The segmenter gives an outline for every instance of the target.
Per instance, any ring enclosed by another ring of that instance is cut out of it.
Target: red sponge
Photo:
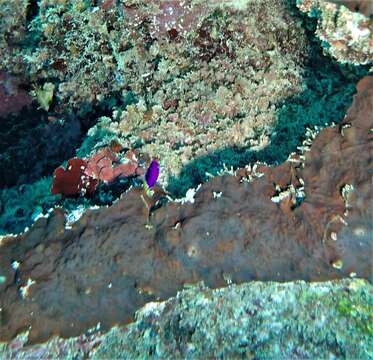
[[[53,183],[51,191],[53,195],[60,194],[70,197],[81,195],[92,195],[94,192],[98,184],[98,180],[84,173],[87,166],[87,162],[81,159],[77,158],[73,158],[69,160],[68,159],[67,168],[59,167],[54,171],[53,179]]]

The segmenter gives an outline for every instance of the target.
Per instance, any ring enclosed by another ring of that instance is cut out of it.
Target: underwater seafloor
[[[0,359],[232,359],[373,359],[373,2],[361,0],[101,0],[0,0],[0,263]]]

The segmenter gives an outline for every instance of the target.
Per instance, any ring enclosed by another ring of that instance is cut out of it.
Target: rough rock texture
[[[277,87],[281,81],[286,83],[286,90],[293,94],[299,90],[299,80],[302,64],[302,57],[307,51],[304,34],[299,21],[290,16],[286,0],[276,1],[262,0],[260,6],[250,1],[207,1],[198,0],[172,1],[146,0],[105,2],[81,0],[27,2],[18,0],[13,2],[0,1],[0,12],[3,16],[1,25],[0,48],[1,54],[0,67],[12,73],[26,75],[37,91],[43,88],[45,83],[53,80],[56,101],[51,110],[61,113],[72,109],[82,115],[94,109],[111,107],[117,102],[124,106],[133,100],[143,102],[147,110],[151,110],[155,98],[163,98],[172,103],[180,94],[161,93],[172,77],[177,76],[179,82],[183,82],[183,74],[188,75],[186,81],[194,83],[193,77],[198,76],[200,68],[206,80],[210,71],[222,65],[231,69],[233,58],[236,58],[235,73],[246,64],[244,74],[252,73],[249,80],[254,84],[268,69],[275,78]],[[237,28],[241,23],[240,32],[246,28],[249,32],[240,38]],[[219,61],[208,70],[206,59]],[[211,91],[208,86],[199,90],[208,97]],[[240,86],[245,79],[237,79],[236,88]],[[155,89],[159,89],[159,82],[163,85],[160,92],[156,93]],[[233,24],[236,17],[240,24]],[[231,80],[228,89],[235,83]],[[186,100],[190,100],[187,93]]]
[[[321,283],[267,283],[256,282],[214,290],[199,286],[179,292],[176,297],[161,303],[150,303],[137,312],[135,322],[125,327],[115,327],[107,333],[102,334],[98,326],[79,337],[66,340],[56,337],[44,344],[25,347],[27,340],[27,333],[19,336],[7,345],[0,345],[0,357],[8,359],[76,359],[168,359],[235,358],[262,359],[274,358],[279,359],[357,359],[362,360],[371,358],[373,343],[373,290],[371,285],[363,280],[346,280]]]
[[[29,31],[21,43],[11,44],[6,36],[0,40],[4,55],[0,60],[0,66],[13,73],[27,76],[35,94],[43,94],[45,84],[54,85],[54,99],[50,106],[35,95],[41,106],[59,114],[71,111],[82,116],[96,108],[110,113],[114,110],[112,123],[120,122],[119,127],[127,148],[143,145],[142,151],[153,157],[159,156],[165,174],[176,175],[188,161],[224,146],[265,146],[268,142],[268,136],[276,121],[275,106],[289,97],[298,95],[305,89],[302,80],[309,51],[307,39],[300,19],[287,1],[260,0],[260,4],[252,1],[207,1],[201,0],[169,1],[149,0],[107,2],[87,1],[46,1],[37,2],[34,16],[20,16]],[[25,45],[27,36],[33,40]],[[10,7],[4,4],[6,11]]]
[[[192,290],[179,293],[177,297],[161,304],[149,304],[138,313],[136,323],[123,332],[119,329],[113,330],[104,340],[93,357],[94,359],[107,358],[134,358],[150,356],[157,358],[229,358],[243,356],[254,359],[329,358],[327,357],[366,359],[372,355],[373,337],[372,319],[373,299],[372,287],[365,282],[345,280],[341,282],[318,284],[306,284],[302,282],[293,284],[253,283],[216,290]]]
[[[309,52],[307,40],[302,24],[286,1],[263,0],[259,2],[240,1],[240,8],[237,1],[220,1],[211,9],[198,8],[199,12],[194,18],[195,26],[189,27],[189,17],[183,17],[183,23],[175,13],[197,11],[189,5],[189,1],[183,2],[185,9],[180,9],[176,1],[166,1],[167,7],[160,7],[160,20],[152,18],[150,8],[157,2],[139,1],[140,4],[151,3],[142,10],[131,10],[132,18],[136,18],[134,32],[127,35],[128,41],[133,37],[137,44],[126,51],[126,55],[119,58],[120,69],[129,87],[123,94],[127,97],[134,96],[138,102],[118,111],[120,136],[126,139],[128,148],[141,143],[143,151],[153,157],[158,156],[163,170],[161,176],[162,184],[166,185],[169,176],[177,176],[184,165],[215,150],[230,146],[260,148],[268,144],[271,131],[276,123],[276,105],[286,99],[300,94],[304,89],[303,77]],[[173,14],[174,20],[168,20],[169,35],[161,30],[168,27],[163,25],[165,12]],[[141,39],[149,39],[145,44]],[[151,40],[153,35],[158,40]]]
[[[373,14],[373,2],[369,0],[327,0],[330,2],[337,3],[335,4],[343,5],[352,11],[359,12],[363,14],[368,17],[371,17]]]
[[[352,8],[359,3],[364,4],[364,1],[337,1],[331,2],[328,0],[297,0],[297,4],[300,10],[312,17],[316,17],[318,21],[316,35],[323,41],[324,51],[343,63],[347,62],[354,64],[372,64],[373,60],[373,21],[367,16],[371,15],[372,5],[372,1],[366,1],[366,5],[361,7],[364,14],[350,10],[345,6]]]
[[[133,312],[148,301],[169,298],[186,284],[203,280],[209,287],[218,287],[232,281],[241,282],[252,280],[323,280],[356,275],[372,281],[372,191],[371,183],[372,161],[372,135],[373,77],[366,77],[358,85],[358,93],[345,119],[340,125],[323,130],[315,139],[310,150],[277,167],[256,166],[238,171],[237,175],[217,177],[201,187],[195,195],[192,189],[187,193],[186,204],[171,201],[154,210],[161,191],[152,199],[147,199],[140,189],[131,190],[111,207],[89,211],[76,223],[66,229],[63,209],[56,209],[49,218],[39,219],[29,231],[17,237],[2,238],[0,265],[3,282],[0,286],[0,338],[7,341],[24,330],[30,329],[30,342],[43,341],[55,333],[64,337],[76,335],[100,322],[105,329],[121,321],[131,321]]]

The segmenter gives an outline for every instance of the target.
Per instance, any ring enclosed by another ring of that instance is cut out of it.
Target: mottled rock
[[[314,0],[298,0],[297,5],[301,11],[306,13],[311,17],[316,17],[318,22],[316,34],[323,42],[324,51],[343,63],[362,64],[372,64],[373,54],[373,24],[369,17],[372,15],[372,1],[346,1]],[[361,10],[361,12],[354,12],[355,9]]]
[[[252,282],[238,286],[233,285],[223,289],[211,290],[201,285],[180,292],[174,297],[165,302],[149,303],[137,312],[135,322],[125,327],[115,327],[107,333],[101,333],[99,325],[79,337],[66,340],[56,337],[44,344],[25,347],[27,340],[27,333],[16,338],[9,344],[0,346],[0,357],[23,359],[98,359],[199,359],[203,358],[296,359],[322,358],[343,359],[370,359],[373,342],[372,314],[373,308],[373,293],[372,286],[364,280],[346,280],[318,283],[297,282],[293,283]]]
[[[325,280],[355,275],[372,281],[372,211],[372,197],[371,178],[372,164],[371,119],[373,100],[373,77],[367,77],[358,84],[358,92],[346,117],[340,125],[323,130],[314,140],[310,148],[305,144],[304,153],[291,158],[280,166],[271,168],[261,165],[240,170],[235,176],[216,177],[196,191],[190,190],[184,200],[159,204],[160,191],[149,200],[140,189],[133,189],[110,207],[89,211],[68,230],[65,226],[65,217],[62,209],[56,209],[50,217],[39,219],[30,230],[16,237],[2,238],[0,261],[1,276],[6,279],[0,286],[0,306],[2,310],[0,336],[1,340],[10,340],[25,329],[30,329],[29,342],[43,341],[56,334],[66,337],[78,335],[99,322],[105,330],[120,322],[132,321],[134,311],[147,302],[172,296],[185,285],[203,280],[209,287],[220,287],[231,282],[239,283],[254,280]],[[15,270],[11,265],[15,261],[18,265]]]
[[[157,359],[237,358],[242,357],[254,359],[335,358],[366,359],[370,357],[373,344],[372,312],[373,308],[373,295],[372,286],[362,281],[345,280],[338,282],[316,283],[307,284],[302,282],[280,284],[255,282],[243,285],[214,290],[196,288],[178,293],[176,297],[164,303],[150,303],[137,313],[136,322],[125,329],[116,328],[106,335],[92,359],[110,358],[115,359],[121,358],[132,359],[151,357]]]

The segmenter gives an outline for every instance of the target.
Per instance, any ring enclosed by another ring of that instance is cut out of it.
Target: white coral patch
[[[216,199],[220,198],[222,196],[222,192],[217,192],[213,191],[213,198]]]
[[[198,188],[191,188],[187,190],[185,197],[180,199],[176,199],[173,201],[178,202],[179,202],[182,204],[189,202],[193,204],[195,202],[195,198],[194,198],[198,190],[200,189],[201,185],[201,184],[196,187]]]
[[[367,28],[360,28],[358,22],[350,20],[346,24],[346,28],[350,31],[350,35],[352,39],[354,42],[357,41],[361,40],[362,37],[368,37],[370,34],[370,30]]]
[[[11,264],[11,268],[12,266],[13,270],[17,270],[19,268],[20,264],[21,263],[17,261],[13,261]]]
[[[21,287],[20,287],[19,291],[20,289],[21,296],[23,299],[27,297],[29,293],[29,290],[32,285],[36,283],[35,281],[30,278],[27,281],[26,285]]]

